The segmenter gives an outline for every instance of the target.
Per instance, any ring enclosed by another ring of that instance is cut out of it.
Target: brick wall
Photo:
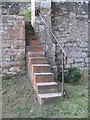
[[[14,75],[20,73],[18,74],[22,73],[25,73],[25,25],[24,16],[25,14],[24,3],[22,3],[16,2],[18,3],[12,2],[3,2],[2,5],[2,60],[1,64],[2,68],[2,76],[9,75]]]

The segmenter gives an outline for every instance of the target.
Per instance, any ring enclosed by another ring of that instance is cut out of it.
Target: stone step
[[[43,47],[39,45],[40,46],[28,46],[26,47],[26,51],[32,51],[39,52],[43,52]]]
[[[29,57],[31,64],[47,64],[47,61],[45,57]]]
[[[55,82],[42,82],[40,83],[36,83],[36,90],[38,94],[49,93],[56,93],[57,92],[58,84]]]
[[[51,68],[49,64],[32,64],[32,72],[35,73],[46,73],[51,71]]]
[[[37,35],[32,35],[30,36],[32,40],[34,39],[38,39],[40,37]]]
[[[36,83],[47,82],[53,82],[54,80],[54,74],[52,73],[34,73],[34,84],[36,88]]]
[[[31,38],[31,33],[33,32],[28,32],[30,33],[26,33],[26,38],[27,36],[28,40],[37,40],[39,39],[35,39]]]
[[[31,33],[25,33],[27,34],[26,37],[28,40],[38,40],[38,37],[36,35],[34,38],[34,32],[33,34],[32,32],[33,36],[32,38]]]
[[[26,32],[26,37],[30,37],[32,33],[33,36],[34,35],[36,34],[32,31],[26,31],[25,34]]]
[[[62,97],[61,93],[49,93],[47,94],[37,94],[37,98],[40,105],[50,104],[55,103],[56,103],[56,101],[60,99]]]
[[[33,51],[31,52],[32,51],[28,52],[28,56],[31,57],[44,57],[45,56],[45,52],[41,51],[43,52],[37,52]]]
[[[31,45],[40,45],[40,41],[38,40],[30,40],[29,43]]]

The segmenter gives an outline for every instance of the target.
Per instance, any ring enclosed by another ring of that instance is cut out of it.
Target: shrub
[[[75,67],[70,67],[72,68],[67,68],[65,73],[64,71],[64,81],[67,83],[77,83],[79,80],[81,76],[80,71],[81,70]],[[58,80],[61,81],[62,81],[62,73],[60,73],[58,77]]]
[[[88,74],[90,75],[90,70],[88,70]]]

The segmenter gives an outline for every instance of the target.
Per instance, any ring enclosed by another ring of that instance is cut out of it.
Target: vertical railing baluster
[[[62,96],[64,96],[64,53],[62,51]]]
[[[46,55],[46,27],[44,23],[44,45],[45,57]]]

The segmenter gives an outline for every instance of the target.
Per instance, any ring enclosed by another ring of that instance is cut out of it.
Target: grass
[[[3,118],[88,118],[88,89],[87,84],[81,85],[73,85],[65,84],[65,87],[67,91],[68,95],[68,97],[62,98],[58,101],[56,101],[56,103],[48,105],[41,106],[38,104],[36,96],[34,92],[31,84],[29,79],[28,79],[27,75],[23,76],[16,76],[7,80],[3,80],[2,85],[3,92],[3,96],[2,100],[3,102],[3,106],[2,114]],[[59,88],[59,92],[61,89],[61,84],[62,83],[58,82],[60,87]]]

